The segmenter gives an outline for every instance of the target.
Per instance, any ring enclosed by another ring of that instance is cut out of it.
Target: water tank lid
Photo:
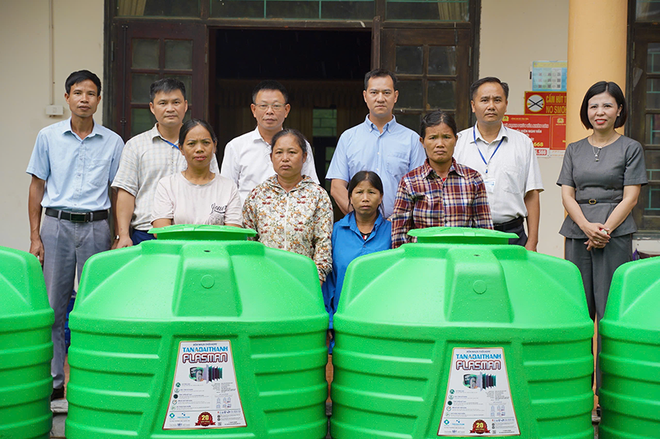
[[[255,230],[229,226],[207,225],[188,225],[183,224],[179,225],[175,225],[159,228],[152,228],[147,233],[156,234],[159,240],[221,240],[225,241],[230,240],[247,240],[248,237],[253,237],[257,234]]]
[[[421,229],[412,229],[407,234],[417,238],[417,243],[444,243],[477,244],[482,245],[489,244],[508,244],[508,240],[517,238],[516,234],[487,229],[477,228],[451,227],[433,227]]]

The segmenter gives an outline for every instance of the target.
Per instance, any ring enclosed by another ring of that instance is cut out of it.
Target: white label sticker
[[[184,341],[180,342],[174,379],[167,412],[163,426],[163,430],[178,430],[246,427],[246,422],[237,385],[230,340],[219,341]]]
[[[490,194],[494,193],[495,187],[495,180],[489,177],[488,177],[484,179],[484,182],[487,193],[491,193]]]
[[[453,348],[451,367],[438,436],[519,436],[520,432],[512,401],[503,348]]]

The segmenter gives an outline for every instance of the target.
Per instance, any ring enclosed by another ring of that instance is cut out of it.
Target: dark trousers
[[[154,235],[144,231],[137,230],[133,230],[131,237],[132,240],[134,245],[137,245],[142,242],[150,240],[155,239]]]
[[[513,238],[509,240],[509,244],[516,245],[525,246],[528,238],[525,231],[524,226],[524,218],[520,217],[516,219],[505,223],[499,224],[494,224],[494,229],[500,231],[504,232],[517,234],[519,238]]]

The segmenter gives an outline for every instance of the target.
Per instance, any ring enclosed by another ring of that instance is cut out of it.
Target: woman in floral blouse
[[[301,174],[302,167],[307,157],[305,138],[298,130],[284,129],[275,135],[272,140],[271,160],[276,174],[252,190],[243,206],[244,227],[254,229],[257,233],[257,240],[269,247],[282,249],[310,257],[316,264],[321,285],[332,268],[332,257],[331,241],[333,218],[332,206],[327,192],[308,177]]]

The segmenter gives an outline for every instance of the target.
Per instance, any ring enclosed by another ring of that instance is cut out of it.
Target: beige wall
[[[566,60],[568,45],[568,16],[569,0],[557,0],[551,3],[544,0],[482,0],[480,43],[479,76],[496,76],[510,85],[508,114],[524,114],[524,92],[531,90],[530,70],[532,61],[547,60]],[[563,239],[558,232],[564,217],[559,188],[555,183],[563,162],[561,157],[538,158],[545,190],[541,195],[541,215],[538,251],[563,258]]]
[[[103,79],[103,0],[53,0],[53,26],[54,104],[65,106],[64,116],[51,118],[45,115],[46,106],[51,105],[50,72],[50,52],[49,29],[50,17],[48,0],[0,0],[0,60],[0,82],[2,86],[4,102],[0,109],[0,126],[3,138],[0,148],[0,185],[3,189],[0,199],[0,246],[29,250],[29,231],[27,211],[27,197],[30,178],[25,172],[37,134],[41,128],[69,117],[70,113],[64,99],[64,81],[70,72],[87,68]],[[99,110],[95,119],[101,123],[102,116]]]

